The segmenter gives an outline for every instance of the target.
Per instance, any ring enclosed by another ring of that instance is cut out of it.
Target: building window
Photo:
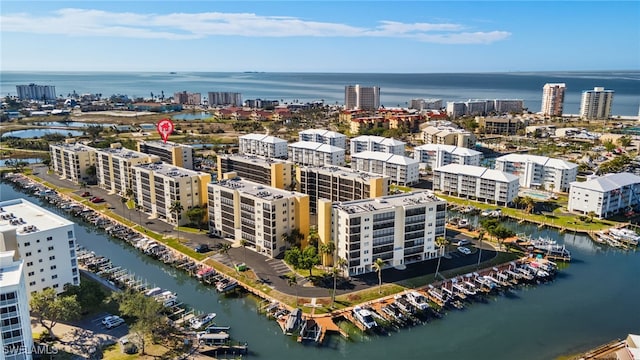
[[[25,242],[24,245],[24,247],[26,247],[30,246],[30,242]]]
[[[51,246],[49,248],[48,246],[48,251],[51,251],[55,249],[53,248],[55,247]]]
[[[69,232],[68,230],[67,236],[68,234],[68,239],[73,239],[74,235],[73,237],[73,232],[71,229]]]
[[[55,256],[51,256],[50,255],[49,260],[55,260]]]
[[[30,252],[26,252],[25,255],[26,256],[28,257],[32,255],[32,253]]]
[[[51,287],[56,288],[60,287],[59,286],[58,284],[55,284]]]
[[[37,283],[34,281],[33,281],[29,283],[29,286],[33,286]],[[35,293],[34,291],[33,293]]]
[[[71,249],[74,245],[74,242],[75,241],[71,240],[69,242],[69,246]]]
[[[58,277],[58,275],[52,275],[51,279],[52,278],[53,279],[57,279]]]
[[[30,272],[29,271],[28,276],[32,276],[36,273],[33,272]]]
[[[54,270],[58,267],[56,265],[52,265],[50,268],[52,270]]]
[[[26,265],[28,267],[33,266],[33,262],[27,262]]]
[[[47,241],[52,241],[53,239],[53,237],[49,236],[51,237],[47,237]]]

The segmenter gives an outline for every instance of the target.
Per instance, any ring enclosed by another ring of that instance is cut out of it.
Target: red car
[[[80,195],[83,197],[90,197],[91,195],[91,193],[89,192],[84,192]]]
[[[90,200],[93,203],[100,203],[105,201],[105,200],[99,197],[95,197]]]

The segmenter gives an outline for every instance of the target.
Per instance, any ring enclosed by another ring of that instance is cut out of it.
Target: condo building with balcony
[[[371,198],[387,195],[389,188],[390,180],[388,176],[364,172],[344,167],[326,167],[300,166],[296,168],[296,182],[298,191],[308,195],[310,199],[310,209],[312,213],[316,213],[318,199],[325,199],[331,201],[347,201]]]
[[[434,144],[451,145],[468,148],[474,148],[476,145],[476,138],[474,134],[464,129],[456,128],[449,126],[428,126],[422,129],[423,141],[427,144]]]
[[[114,194],[118,194],[122,196],[126,196],[127,190],[131,189],[132,179],[132,166],[160,161],[160,157],[156,155],[152,155],[123,148],[119,143],[113,143],[110,148],[102,149],[96,149],[96,170],[98,182],[98,186]]]
[[[377,86],[368,87],[357,84],[355,85],[351,85],[345,86],[345,109],[375,110],[380,107],[380,88]]]
[[[350,139],[350,155],[366,151],[371,151],[387,153],[404,156],[406,143],[395,139],[369,135],[363,135]]]
[[[605,90],[604,87],[596,87],[592,90],[586,90],[582,92],[580,111],[580,117],[584,119],[608,119],[611,115],[611,110],[614,94],[614,90]]]
[[[24,270],[24,260],[20,259],[15,250],[8,251],[0,250],[0,322],[2,323],[0,341],[0,348],[2,351],[0,358],[4,360],[28,360],[32,359],[32,355],[31,350],[33,346],[33,341],[29,308],[28,293],[26,288]]]
[[[293,162],[299,165],[320,166],[345,166],[345,149],[330,145],[315,142],[305,141],[300,141],[289,145],[288,154],[288,159]]]
[[[246,241],[246,247],[272,259],[287,250],[286,235],[297,229],[304,235],[303,245],[309,233],[309,196],[301,193],[283,190],[240,179],[235,178],[208,184],[208,196],[209,230],[211,234],[225,238],[235,242]]]
[[[413,158],[420,162],[420,166],[423,168],[433,169],[450,164],[454,164],[480,166],[482,158],[482,153],[465,147],[459,147],[452,145],[426,144],[414,148]]]
[[[542,115],[547,116],[562,116],[563,112],[563,107],[566,88],[566,83],[546,83],[543,88],[543,92],[541,110]]]
[[[435,244],[436,238],[445,235],[446,202],[436,197],[429,190],[353,201],[333,203],[327,200],[319,200],[318,211],[318,233],[320,243],[324,244],[333,241],[337,250],[336,257],[347,260],[346,275],[352,276],[375,271],[373,265],[378,258],[382,259],[387,266],[399,266],[435,258],[440,255]]]
[[[271,158],[275,158],[286,159],[288,154],[287,141],[276,137],[262,134],[248,134],[239,137],[239,153],[246,155],[254,155],[263,156]]]
[[[419,160],[408,157],[387,153],[371,151],[364,151],[351,155],[351,168],[356,170],[361,171],[388,176],[391,182],[401,186],[409,186],[419,182]]]
[[[132,166],[132,190],[138,206],[152,218],[157,218],[168,223],[178,226],[186,224],[190,221],[186,215],[187,211],[192,208],[205,206],[207,202],[207,186],[211,181],[210,174],[177,167],[166,163],[157,162]],[[174,202],[179,202],[183,209],[178,215],[172,209]]]
[[[502,205],[507,205],[518,195],[519,187],[519,179],[517,176],[501,171],[478,166],[453,164],[449,164],[433,170],[433,189],[453,196]]]
[[[508,154],[495,159],[495,169],[515,175],[519,177],[519,182],[521,187],[528,188],[542,187],[546,190],[556,192],[568,192],[572,182],[576,181],[578,169],[578,165],[564,160],[556,159],[543,156],[524,154]]]
[[[304,141],[321,143],[341,148],[346,149],[347,137],[343,134],[336,132],[328,130],[320,129],[307,129],[299,132],[299,141],[302,142]]]
[[[167,142],[159,141],[140,141],[137,145],[137,150],[143,153],[158,156],[163,162],[188,169],[193,169],[194,165],[193,161],[194,155],[194,149],[192,146],[168,141]]]
[[[633,211],[637,210],[640,205],[640,176],[630,173],[611,173],[582,182],[573,181],[570,185],[568,205],[568,210],[586,215],[592,212],[599,218],[606,218],[619,213],[624,213],[630,210]]]
[[[24,277],[29,298],[31,293],[41,291],[46,288],[53,288],[58,294],[64,291],[64,284],[80,285],[80,277],[76,255],[76,232],[74,223],[24,199],[15,199],[0,202],[0,251],[16,251],[16,255],[24,261],[23,266]]]
[[[217,179],[231,178],[237,176],[246,180],[281,189],[290,189],[295,181],[294,163],[290,161],[250,155],[219,155],[217,158]]]
[[[51,164],[54,172],[59,175],[64,179],[68,180],[76,184],[79,184],[89,179],[89,175],[87,175],[87,169],[96,165],[96,149],[79,143],[72,143],[52,144],[48,147],[50,148]]]

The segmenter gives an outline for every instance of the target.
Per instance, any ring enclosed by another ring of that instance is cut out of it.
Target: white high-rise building
[[[380,107],[380,88],[376,86],[368,87],[361,86],[357,84],[358,85],[351,85],[345,86],[345,109],[376,110]]]
[[[111,193],[126,196],[128,190],[131,189],[132,178],[132,166],[142,164],[156,162],[160,161],[160,157],[156,155],[152,155],[127,149],[121,147],[119,143],[113,143],[110,148],[102,149],[97,149],[96,162],[96,170],[99,187],[103,188]]]
[[[517,176],[501,171],[478,166],[453,164],[449,164],[433,170],[433,189],[458,197],[490,202],[501,205],[507,205],[518,195],[519,187],[519,180]]]
[[[435,239],[445,234],[446,202],[434,196],[432,192],[424,191],[385,196],[377,198],[333,203],[327,200],[319,200],[318,209],[318,234],[322,244],[334,242],[337,252],[337,257],[347,260],[347,274],[351,276],[375,271],[373,265],[378,258],[383,260],[388,266],[399,266],[435,258],[440,255],[435,244]]]
[[[419,161],[409,157],[388,153],[369,151],[365,151],[351,155],[352,162],[350,168],[361,171],[389,176],[391,182],[401,186],[409,186],[419,182]]]
[[[605,90],[604,87],[596,87],[592,90],[586,90],[582,92],[580,112],[580,117],[586,119],[608,119],[611,115],[611,108],[614,94],[614,90]]]
[[[288,154],[287,141],[276,137],[262,134],[248,134],[239,137],[239,153],[247,155],[256,155],[271,158],[275,158],[286,159]]]
[[[45,100],[52,100],[56,98],[55,86],[47,85],[37,85],[32,83],[28,85],[16,85],[17,94],[19,99],[24,100],[36,100],[40,101]]]
[[[541,111],[543,116],[562,116],[563,110],[564,99],[566,88],[566,83],[546,83],[543,88],[542,106]]]
[[[5,360],[28,360],[32,359],[31,351],[33,342],[29,310],[28,294],[26,289],[24,271],[23,272],[24,261],[18,258],[14,250],[8,251],[0,251],[0,321],[1,325],[0,348],[0,359]]]
[[[16,199],[0,202],[0,251],[16,250],[20,258],[24,260],[24,271],[26,286],[29,294],[35,291],[40,291],[46,288],[52,288],[58,293],[62,292],[65,284],[79,285],[80,280],[76,257],[75,224],[24,199]]]
[[[387,138],[379,136],[367,135],[361,135],[350,140],[350,154],[353,155],[360,152],[369,151],[381,152],[404,156],[406,143],[392,138]]]
[[[289,154],[288,159],[293,162],[300,165],[319,166],[345,166],[345,149],[338,147],[311,141],[300,141],[289,145]]]
[[[570,187],[568,203],[568,210],[584,214],[588,214],[592,212],[599,218],[606,218],[618,213],[624,213],[632,209],[636,209],[640,204],[640,176],[630,173],[611,173],[582,182],[575,181],[571,183]]]
[[[446,165],[451,164],[470,165],[479,166],[482,159],[482,153],[478,151],[462,147],[459,147],[451,145],[429,144],[425,144],[417,147],[415,147],[413,157],[420,162],[421,167],[433,169]]]

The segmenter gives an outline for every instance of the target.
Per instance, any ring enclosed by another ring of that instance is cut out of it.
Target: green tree
[[[246,265],[246,246],[250,244],[249,243],[246,239],[241,239],[240,242],[240,244],[243,248],[243,261]]]
[[[440,256],[438,256],[438,261],[436,271],[434,277],[436,279],[437,279],[441,262],[441,259],[444,254],[443,253],[444,249],[449,243],[449,241],[443,236],[441,236],[435,239],[435,245],[439,248]]]
[[[180,215],[184,209],[185,208],[181,205],[180,201],[173,201],[170,207],[170,212],[174,214],[176,222],[176,227],[178,238],[178,242],[180,238],[180,229],[179,231],[180,223]]]
[[[187,210],[186,215],[191,223],[195,224],[198,228],[200,231],[202,228],[202,226],[205,221],[206,213],[206,209],[198,206]]]
[[[591,223],[596,215],[597,214],[593,211],[589,211],[587,214],[588,219],[589,217],[589,222]]]
[[[96,176],[97,172],[96,165],[89,165],[85,171],[85,172],[88,177],[93,178]]]
[[[56,338],[53,332],[53,328],[59,321],[68,321],[77,319],[81,312],[81,307],[77,299],[76,295],[63,295],[57,296],[55,290],[51,288],[47,288],[39,292],[33,293],[30,301],[31,315],[35,316],[40,324],[46,329],[51,337]]]
[[[333,261],[333,256],[336,249],[335,243],[332,241],[327,242],[329,243],[324,243],[319,245],[319,253],[323,255],[322,259],[322,263],[325,267],[329,261],[325,261],[326,258],[330,258],[332,263]]]
[[[504,225],[500,224],[499,226],[494,229],[494,235],[498,240],[501,247],[502,247],[504,239],[515,236],[515,232],[505,227]]]
[[[299,229],[295,228],[288,233],[283,234],[283,238],[285,242],[289,244],[291,247],[296,246],[300,247],[301,243],[301,242],[304,238],[304,234],[301,233]]]
[[[337,285],[337,278],[338,274],[342,272],[345,267],[347,266],[347,261],[343,258],[339,257],[333,265],[332,271],[333,279],[333,289],[331,307],[335,302],[336,293]]]
[[[629,146],[630,146],[632,139],[628,136],[623,136],[618,139],[617,142],[623,149],[628,147]]]
[[[64,295],[69,296],[75,296],[81,308],[83,314],[90,312],[92,310],[100,308],[107,296],[101,285],[93,281],[82,281],[78,287],[67,283],[64,288]]]
[[[298,263],[298,268],[305,270],[309,270],[309,277],[313,277],[312,270],[316,264],[320,264],[320,259],[317,252],[316,247],[308,246],[302,251],[301,256]]]
[[[302,258],[302,253],[300,249],[296,246],[295,246],[286,250],[284,256],[284,261],[288,264],[295,268],[293,269],[298,269],[299,267],[298,268],[301,256]]]
[[[607,152],[609,152],[613,151],[616,147],[616,145],[610,140],[607,141],[603,143],[603,145],[605,148]]]
[[[160,315],[163,309],[163,305],[154,299],[136,291],[130,290],[125,292],[115,293],[112,295],[112,299],[119,304],[119,309],[122,314],[128,317],[135,319],[129,330],[137,335],[140,345],[142,354],[145,354],[145,346],[148,338],[155,341],[167,332],[168,324],[166,319]]]
[[[525,208],[525,211],[529,214],[531,214],[533,211],[535,207],[536,203],[534,199],[529,196],[525,196],[522,200],[522,204]]]
[[[383,267],[384,267],[385,263],[381,258],[377,258],[373,264],[372,266],[373,270],[377,272],[379,283],[379,294],[383,293],[381,287],[382,283],[382,275],[381,275]]]
[[[289,273],[285,275],[287,282],[288,286],[294,286],[295,288],[295,303],[294,307],[298,307],[298,294],[297,283],[298,285],[297,279],[297,275],[294,273]]]

